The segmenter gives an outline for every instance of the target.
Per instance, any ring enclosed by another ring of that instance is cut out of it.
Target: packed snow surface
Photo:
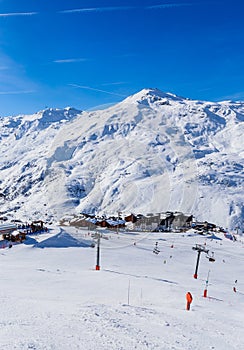
[[[82,212],[111,215],[118,212],[147,214],[165,211],[180,211],[193,214],[197,220],[208,221],[232,230],[243,229],[243,137],[244,103],[228,101],[217,103],[187,99],[155,89],[145,89],[114,106],[104,110],[89,112],[83,112],[70,108],[63,110],[49,109],[30,116],[0,117],[0,144],[1,150],[0,173],[0,193],[1,215],[24,220],[45,219],[53,221],[64,216]]]
[[[239,237],[237,241],[232,241],[218,234],[205,236],[198,235],[191,231],[184,233],[145,233],[125,232],[113,233],[106,231],[99,231],[108,239],[101,239],[100,271],[95,270],[97,248],[91,248],[91,232],[78,230],[68,227],[52,227],[49,233],[29,237],[24,243],[0,250],[1,267],[0,276],[1,280],[0,297],[1,302],[0,329],[0,349],[9,350],[17,349],[56,350],[80,349],[85,350],[132,350],[156,350],[200,350],[205,349],[228,350],[239,350],[243,348],[244,340],[243,316],[244,300],[243,258],[244,241]],[[203,245],[210,253],[214,252],[215,262],[209,262],[205,253],[201,253],[197,279],[193,278],[198,253],[192,249],[197,244]],[[186,301],[185,294],[191,292],[193,299],[190,310],[186,311]],[[157,241],[159,254],[152,253]],[[207,297],[203,297],[207,282]],[[0,245],[5,246],[3,240]]]

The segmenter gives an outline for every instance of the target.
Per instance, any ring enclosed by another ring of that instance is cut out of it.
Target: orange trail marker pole
[[[205,287],[204,291],[204,295],[202,296],[207,297],[207,290],[209,281],[209,277],[210,271],[209,269],[208,274]]]
[[[186,305],[186,310],[190,311],[188,310],[190,310],[190,306],[192,302],[193,298],[190,292],[187,292],[186,295],[187,304]]]

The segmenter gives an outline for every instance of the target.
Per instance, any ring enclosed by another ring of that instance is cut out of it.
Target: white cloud
[[[20,90],[18,91],[0,91],[0,95],[11,95],[15,94],[13,95],[20,94],[28,94],[33,93],[36,91],[34,90]]]
[[[71,58],[69,59],[59,59],[52,61],[55,63],[69,63],[84,62],[88,60],[85,58]]]
[[[147,9],[162,9],[178,7],[188,6],[192,6],[192,3],[164,3],[166,4],[161,4],[144,7]]]
[[[74,13],[91,12],[96,12],[113,11],[120,11],[133,9],[136,7],[128,6],[122,6],[120,7],[103,7],[89,8],[85,8],[75,9],[59,11],[59,13]]]
[[[177,7],[188,6],[194,5],[191,3],[163,3],[165,4],[161,4],[149,6],[136,6],[138,7],[132,6],[128,6],[108,7],[104,7],[84,8],[80,8],[67,10],[59,11],[59,13],[65,13],[63,14],[74,13],[83,13],[96,12],[115,11],[119,11],[135,9],[143,9],[147,10],[154,9],[164,9]]]
[[[5,17],[20,16],[29,16],[36,15],[39,13],[37,12],[22,12],[16,13],[12,12],[14,13],[0,13],[0,17]]]

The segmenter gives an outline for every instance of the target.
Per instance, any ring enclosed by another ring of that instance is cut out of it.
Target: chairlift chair
[[[215,262],[214,253],[215,252],[211,252],[211,255],[208,254],[210,253],[207,253],[206,258],[210,259],[209,260],[209,262]]]

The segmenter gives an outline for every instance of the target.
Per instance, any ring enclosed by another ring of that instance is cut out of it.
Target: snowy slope
[[[243,133],[244,103],[227,101],[219,103],[190,100],[154,89],[145,89],[114,106],[105,110],[90,112],[80,112],[70,109],[62,111],[52,110],[44,111],[32,116],[1,118],[0,123],[1,136],[0,145],[2,153],[0,177],[1,185],[1,213],[26,218],[59,218],[65,215],[82,211],[113,214],[117,211],[143,213],[176,210],[194,214],[198,220],[206,220],[233,229],[243,225]]]
[[[207,349],[230,350],[239,350],[243,348],[244,337],[243,326],[244,289],[243,272],[243,241],[232,242],[220,236],[216,239],[192,234],[152,233],[145,235],[136,233],[106,234],[109,239],[101,241],[101,271],[95,271],[96,249],[88,247],[82,243],[91,240],[87,231],[76,232],[71,228],[53,228],[50,233],[31,237],[23,244],[15,245],[10,249],[0,249],[1,266],[0,275],[1,281],[0,298],[1,302],[0,329],[0,348],[6,350],[16,349],[21,350],[33,349],[40,350],[67,350],[71,349],[90,350],[134,350],[200,350]],[[193,278],[196,261],[196,253],[192,248],[196,244],[202,244],[215,254],[216,261],[211,264],[202,252],[198,272],[198,279]],[[190,311],[186,311],[185,293],[189,291],[193,294],[193,300]],[[203,294],[209,272],[207,298],[203,298]],[[157,240],[160,251],[158,255],[152,253]],[[80,245],[74,244],[73,234]],[[238,292],[232,292],[235,285]]]

